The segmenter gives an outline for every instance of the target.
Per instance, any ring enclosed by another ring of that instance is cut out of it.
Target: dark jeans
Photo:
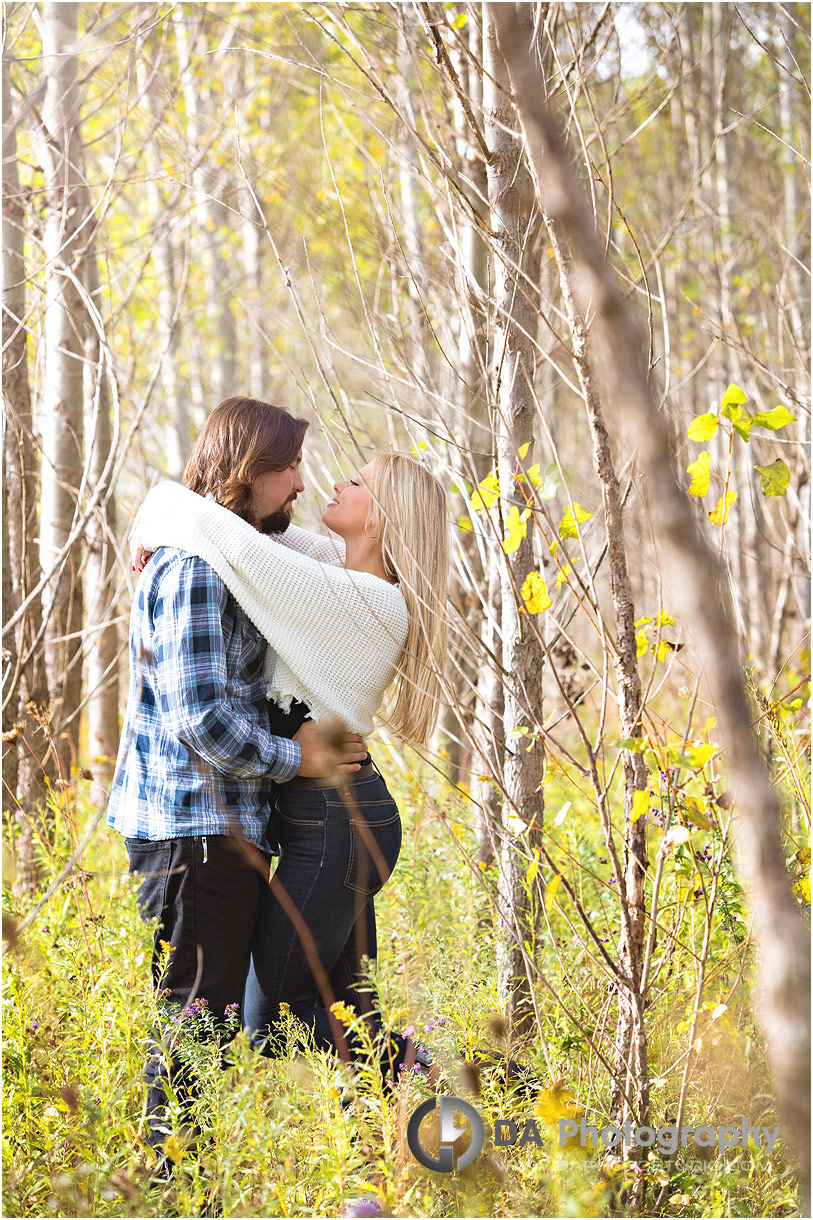
[[[294,1015],[313,1030],[316,1047],[337,1049],[344,1058],[359,1050],[352,1040],[345,1044],[343,1026],[330,1011],[330,1005],[339,1000],[368,1015],[371,1032],[380,1032],[380,1022],[372,1010],[378,1006],[370,984],[363,981],[362,958],[375,959],[377,953],[374,897],[391,874],[399,855],[402,831],[398,809],[378,772],[350,785],[347,798],[336,788],[316,788],[297,781],[280,787],[271,821],[280,844],[280,863],[261,899],[244,998],[243,1022],[258,1050],[269,1056],[276,1053],[273,1035],[281,1001],[286,1001]],[[391,1036],[383,1052],[382,1069],[390,1078],[404,1057],[405,1039]]]
[[[195,1096],[195,1082],[184,1072],[173,1050],[178,1031],[170,1017],[196,998],[205,998],[218,1034],[227,1005],[241,1003],[248,962],[250,941],[256,922],[260,896],[266,889],[266,875],[256,867],[263,864],[263,857],[256,852],[253,863],[229,835],[208,835],[153,841],[126,839],[131,871],[143,877],[137,900],[144,919],[156,922],[152,960],[153,983],[164,992],[168,1016],[167,1023],[154,1031],[144,1075],[148,1084],[147,1111],[150,1144],[158,1151],[169,1131],[167,1083],[183,1105]],[[169,943],[171,950],[164,974],[160,975],[161,940]]]

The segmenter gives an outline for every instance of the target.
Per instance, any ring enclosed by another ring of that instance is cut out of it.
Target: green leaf
[[[755,465],[755,469],[760,473],[761,490],[766,497],[775,496],[784,496],[788,489],[790,481],[790,473],[786,464],[782,459],[778,459],[769,465],[763,466]]]
[[[687,470],[693,480],[687,490],[687,495],[699,497],[705,496],[709,490],[710,480],[711,460],[709,451],[702,451],[694,462],[690,463]]]
[[[734,383],[729,383],[721,402],[721,414],[724,409],[733,406],[738,406],[748,401],[747,396],[743,390]]]
[[[770,411],[757,413],[752,420],[753,426],[758,426],[772,430],[777,430],[796,420],[795,417],[783,405],[779,405]]]
[[[578,526],[591,519],[595,516],[574,500],[572,507],[568,504],[558,530],[561,539],[578,538]]]
[[[710,521],[715,525],[724,526],[728,521],[730,509],[737,497],[736,491],[728,491],[724,496],[720,498],[716,506],[709,514]]]
[[[716,434],[718,426],[718,420],[716,415],[711,412],[707,412],[696,417],[689,426],[687,433],[688,438],[695,441],[704,441],[709,439]]]
[[[508,739],[520,738],[526,736],[530,731],[529,727],[522,725],[510,730],[507,735]]]
[[[540,480],[534,484],[537,488],[537,496],[544,501],[549,501],[553,499],[559,486],[563,485],[563,475],[565,481],[570,481],[567,471],[563,470],[561,475],[555,464],[551,464],[546,467]],[[530,469],[538,471],[538,466]]]
[[[647,747],[646,739],[642,737],[629,737],[631,738],[619,739],[612,742],[613,747],[621,749],[627,749],[631,753],[643,753]]]
[[[749,442],[750,438],[750,433],[753,422],[752,418],[748,413],[744,412],[740,406],[736,405],[728,405],[720,408],[720,417],[728,419],[737,433],[744,441]]]

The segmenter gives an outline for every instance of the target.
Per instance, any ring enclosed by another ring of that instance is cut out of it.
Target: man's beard
[[[279,534],[285,532],[291,522],[292,510],[292,504],[261,518],[258,527],[260,531],[265,534]]]

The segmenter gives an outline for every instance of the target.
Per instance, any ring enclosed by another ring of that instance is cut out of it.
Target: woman
[[[167,544],[199,556],[211,565],[269,643],[266,674],[272,732],[292,738],[308,716],[318,722],[334,721],[366,737],[386,691],[395,680],[395,700],[387,722],[404,738],[424,745],[435,721],[445,649],[444,602],[449,559],[445,492],[437,480],[410,456],[381,453],[348,481],[334,484],[336,495],[323,512],[322,522],[342,540],[344,553],[327,539],[293,527],[272,539],[227,510],[175,484],[161,484],[150,493],[138,516],[133,541],[147,553]],[[347,1058],[343,1029],[331,1007],[339,1001],[365,1014],[372,1032],[380,1032],[372,990],[364,980],[363,958],[376,957],[374,897],[392,873],[400,851],[401,825],[397,807],[370,757],[343,789],[327,781],[298,779],[278,787],[271,829],[281,844],[281,859],[259,911],[244,1001],[243,1024],[262,1053],[274,1053],[273,1031],[282,1001],[313,1031],[317,1046],[334,1047]],[[408,1038],[388,1036],[381,1062],[390,1080],[403,1063],[409,1068],[417,1051]]]

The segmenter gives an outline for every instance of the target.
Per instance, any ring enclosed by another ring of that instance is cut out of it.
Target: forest
[[[802,1216],[810,1214],[810,8],[806,3],[472,2],[18,2],[3,7],[3,1214],[9,1216]],[[430,608],[447,635],[438,723],[426,748],[404,742],[382,711],[368,745],[399,807],[405,835],[397,868],[377,899],[378,957],[368,963],[387,1027],[418,1034],[443,1067],[440,1091],[468,1102],[484,1120],[485,1146],[469,1166],[444,1174],[419,1165],[407,1134],[410,1115],[434,1094],[408,1070],[392,1082],[310,1045],[289,1014],[287,1057],[258,1058],[234,1018],[227,1070],[202,1014],[186,1017],[181,1050],[200,1082],[191,1141],[181,1123],[164,1145],[175,1171],[161,1184],[145,1134],[143,1064],[158,1003],[149,973],[153,931],[141,920],[124,840],[105,823],[128,692],[128,630],[138,583],[128,541],[137,510],[155,483],[178,481],[211,409],[234,394],[274,404],[309,422],[294,523],[315,531],[334,487],[383,449],[413,455],[446,489],[451,560],[448,594]],[[563,1120],[626,1132],[617,1142],[560,1138]],[[529,1066],[537,1085],[524,1092],[508,1073],[509,1059]],[[689,1130],[678,1148],[629,1131]],[[537,1137],[500,1141],[501,1119]],[[728,1147],[701,1135],[731,1127]]]

